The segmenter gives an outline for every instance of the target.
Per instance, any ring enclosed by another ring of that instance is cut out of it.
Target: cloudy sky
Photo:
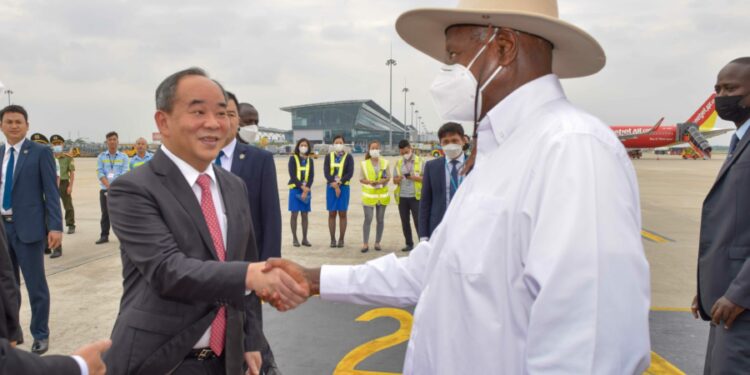
[[[393,114],[402,120],[404,113],[403,86],[409,87],[408,102],[415,101],[429,129],[437,129],[441,122],[432,105],[428,89],[440,64],[403,43],[394,30],[395,19],[406,10],[424,7],[454,7],[458,0],[225,0],[218,2],[187,0],[124,1],[120,0],[0,0],[0,81],[14,91],[13,102],[28,107],[32,131],[99,140],[111,129],[119,132],[124,143],[155,132],[153,93],[159,82],[170,73],[189,66],[202,66],[242,100],[253,103],[261,112],[261,125],[287,129],[291,128],[291,117],[279,107],[336,100],[373,99],[387,109],[389,96],[388,60],[391,47],[398,64],[394,69],[393,90]],[[604,46],[608,59],[605,69],[593,77],[563,81],[570,100],[611,124],[653,124],[663,115],[669,124],[685,121],[710,94],[719,68],[735,57],[750,55],[750,41],[746,31],[750,0],[637,0],[615,1],[587,0],[559,0],[561,17],[589,31]],[[728,135],[714,143],[728,143]],[[7,103],[7,96],[1,96],[0,103]]]

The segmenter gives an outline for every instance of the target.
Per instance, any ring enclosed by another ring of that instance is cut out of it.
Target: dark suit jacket
[[[421,198],[419,204],[419,221],[418,230],[420,238],[425,237],[430,237],[432,233],[442,220],[446,210],[445,158],[441,157],[427,162],[424,167]]]
[[[750,309],[750,233],[750,159],[750,136],[745,135],[738,145],[733,156],[724,163],[714,184],[704,201],[701,219],[698,270],[698,292],[700,312],[704,320],[710,319],[710,311],[717,300],[724,296],[734,303]],[[750,320],[750,315],[745,311],[738,319]]]
[[[4,225],[0,225],[0,374],[47,374],[76,375],[80,374],[80,370],[76,362],[71,357],[61,356],[40,356],[9,347],[9,341],[17,341],[22,337],[18,319],[18,291],[8,249]]]
[[[46,223],[50,230],[62,231],[62,219],[59,193],[56,180],[56,170],[54,158],[50,148],[28,140],[24,140],[14,171],[12,195],[12,203],[15,226],[19,239],[26,244],[44,240],[46,236]],[[6,146],[2,145],[0,149],[0,167],[5,155]],[[1,169],[0,173],[5,173]]]
[[[224,355],[228,374],[242,374],[243,352],[260,350],[264,345],[257,316],[261,306],[255,294],[245,295],[245,280],[248,263],[258,259],[253,231],[247,224],[251,220],[245,184],[237,177],[221,168],[214,168],[221,191],[227,218],[226,262],[218,261],[211,236],[195,194],[176,165],[160,149],[149,163],[120,177],[112,184],[108,194],[109,215],[114,231],[119,239],[123,266],[123,294],[118,315],[112,334],[113,345],[104,358],[110,374],[164,374],[177,367],[211,324],[220,306],[227,307],[227,332]]]
[[[247,187],[247,193],[258,252],[260,260],[281,256],[281,214],[276,171],[273,156],[270,152],[242,143],[238,141],[233,156],[231,172],[240,177],[245,183]]]

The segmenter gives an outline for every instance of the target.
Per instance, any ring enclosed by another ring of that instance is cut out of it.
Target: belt
[[[12,215],[2,215],[2,219],[3,221],[8,223],[12,223],[14,222],[13,217]]]
[[[190,359],[195,359],[199,361],[210,360],[220,358],[209,348],[202,348],[200,349],[192,349],[185,358]]]

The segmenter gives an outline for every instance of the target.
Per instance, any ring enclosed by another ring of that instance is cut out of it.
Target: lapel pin
[[[239,156],[239,160],[240,158],[241,160],[245,158],[245,154],[240,154]]]
[[[24,154],[28,154],[28,150],[24,150],[23,152]]]

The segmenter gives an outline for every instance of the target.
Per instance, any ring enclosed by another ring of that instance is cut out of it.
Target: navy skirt
[[[327,211],[348,211],[349,202],[350,198],[350,185],[344,185],[340,187],[341,193],[337,199],[335,190],[329,185],[326,191]]]
[[[308,192],[306,203],[301,200],[302,190],[298,188],[294,188],[290,189],[288,201],[288,210],[291,212],[311,212],[311,192]]]

